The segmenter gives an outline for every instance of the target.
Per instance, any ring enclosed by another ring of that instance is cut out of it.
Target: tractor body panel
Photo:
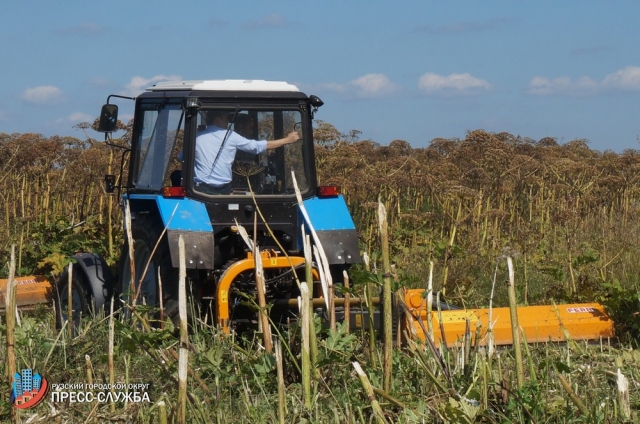
[[[202,202],[186,198],[168,198],[155,194],[129,194],[128,199],[132,212],[133,221],[136,215],[142,213],[156,215],[161,219],[162,225],[166,230],[171,256],[172,266],[179,267],[179,237],[182,236],[185,244],[185,253],[186,267],[190,269],[213,269],[214,261],[214,235],[213,230],[206,206]]]
[[[315,197],[304,200],[303,203],[313,226],[316,231],[355,230],[355,225],[342,195],[338,195],[340,196],[323,198]]]
[[[319,240],[322,245],[330,265],[361,263],[357,231],[343,196],[339,196],[323,198],[315,197],[302,201],[312,226],[315,230]],[[305,221],[300,212],[297,217],[301,223]],[[298,237],[298,246],[302,247],[302,239]],[[306,232],[310,231],[308,226],[305,222]]]

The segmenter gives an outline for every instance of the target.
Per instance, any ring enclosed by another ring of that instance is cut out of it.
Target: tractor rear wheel
[[[123,246],[120,260],[118,289],[121,301],[128,306],[132,305],[134,300],[136,305],[144,304],[148,306],[160,307],[160,281],[162,286],[163,307],[165,311],[164,316],[173,318],[177,310],[178,288],[178,270],[172,266],[169,248],[166,235],[158,242],[163,229],[158,220],[142,217],[132,222],[133,251],[133,260],[135,272],[135,279],[131,278],[132,274],[129,247],[126,241]]]

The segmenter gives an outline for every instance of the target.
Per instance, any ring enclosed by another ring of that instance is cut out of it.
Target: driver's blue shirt
[[[257,154],[264,152],[267,146],[267,140],[251,140],[243,137],[233,131],[229,131],[225,128],[221,128],[214,125],[210,125],[204,130],[198,133],[196,137],[195,162],[195,172],[194,181],[197,183],[202,183],[215,186],[221,186],[232,182],[232,165],[235,158],[236,150]],[[226,133],[227,138],[222,151],[215,165],[215,170],[213,166]]]

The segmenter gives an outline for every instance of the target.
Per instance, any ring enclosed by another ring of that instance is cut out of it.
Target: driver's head
[[[214,125],[219,127],[224,128],[228,125],[229,118],[228,117],[229,111],[224,111],[214,110],[212,111],[208,111],[206,115],[206,121],[207,125]]]
[[[241,113],[236,116],[234,123],[234,131],[246,138],[252,137],[254,132],[254,122],[252,117],[247,114]]]

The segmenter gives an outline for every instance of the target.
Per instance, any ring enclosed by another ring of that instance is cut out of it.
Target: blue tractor
[[[318,97],[305,95],[296,86],[282,82],[255,80],[164,81],[151,87],[136,98],[131,144],[124,149],[123,163],[128,162],[127,178],[106,175],[107,192],[120,192],[123,208],[129,213],[132,253],[126,235],[113,290],[107,289],[97,296],[100,304],[112,290],[127,302],[133,295],[137,304],[162,305],[165,316],[176,317],[178,300],[179,237],[183,237],[189,292],[197,306],[206,308],[216,325],[227,331],[253,326],[256,321],[256,311],[247,300],[256,297],[255,269],[251,251],[239,232],[241,226],[258,243],[265,271],[265,294],[272,319],[279,323],[297,314],[297,274],[304,275],[302,228],[312,226],[326,254],[333,279],[342,281],[343,271],[360,260],[357,231],[338,186],[318,187],[315,167],[312,119],[323,102]],[[118,107],[109,101],[124,96],[110,95],[101,111],[99,129],[109,144],[116,127]],[[263,140],[268,143],[252,150],[239,143],[235,156],[228,154],[230,143],[240,140]],[[297,182],[308,217],[304,218],[296,199],[293,174]],[[319,284],[314,284],[314,298],[323,296]],[[94,286],[100,288],[108,278],[97,278]],[[105,268],[100,258],[90,257],[95,264]],[[217,131],[217,143],[206,135]],[[217,175],[219,184],[208,176]],[[284,140],[274,145],[271,141]]]

